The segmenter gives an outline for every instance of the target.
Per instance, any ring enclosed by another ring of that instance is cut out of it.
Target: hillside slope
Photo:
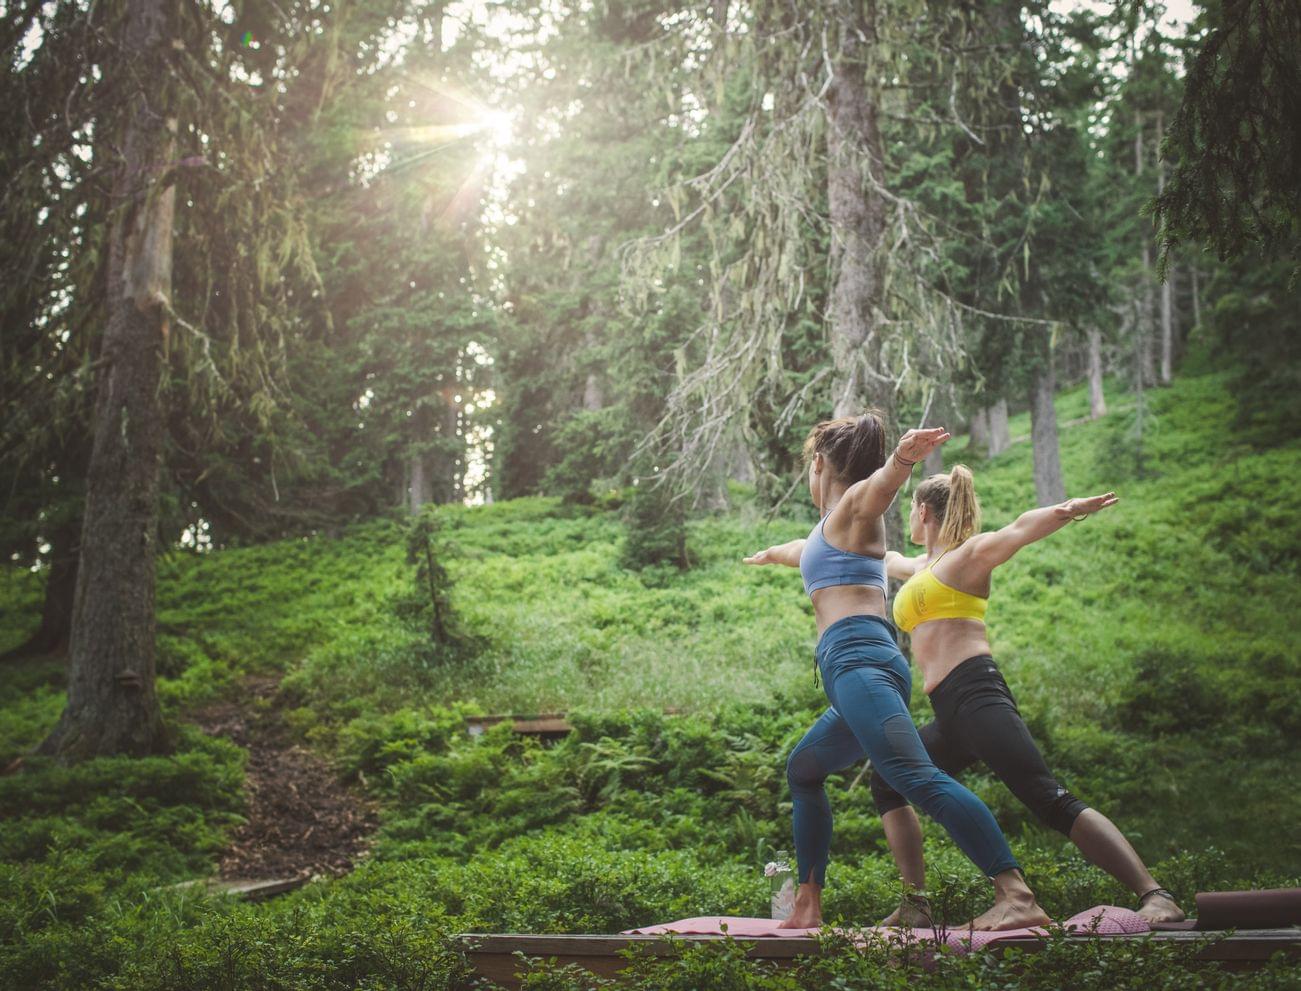
[[[1138,450],[1132,411],[1064,429],[1061,452],[1070,493],[1118,490],[1120,505],[1024,551],[998,573],[989,618],[994,648],[1033,728],[1074,789],[1121,812],[1166,853],[1209,837],[1247,860],[1301,857],[1295,834],[1278,847],[1276,822],[1299,811],[1295,789],[1283,789],[1301,734],[1301,679],[1290,627],[1300,601],[1301,518],[1290,489],[1301,465],[1301,441],[1259,450],[1232,433],[1233,401],[1221,376],[1189,377],[1154,395]],[[285,673],[298,727],[326,746],[348,720],[390,710],[460,702],[480,711],[610,710],[669,707],[706,713],[728,703],[810,712],[823,703],[812,681],[813,623],[795,571],[741,566],[745,552],[804,533],[812,515],[768,519],[741,494],[738,510],[691,523],[692,569],[630,572],[618,566],[621,526],[617,512],[568,508],[545,498],[450,510],[456,606],[487,643],[479,658],[454,665],[430,664],[415,634],[395,620],[390,600],[408,582],[399,523],[380,520],[329,536],[196,555],[173,553],[159,567],[159,614],[162,697],[177,715],[230,691],[245,673]],[[60,707],[57,666],[47,662],[19,666],[0,715],[0,759],[8,759],[36,741]],[[1022,443],[975,469],[988,527],[1002,525],[1033,503],[1029,444]],[[35,617],[38,578],[11,572],[5,576],[5,638],[15,643]],[[1000,787],[985,786],[1004,821],[1024,823],[1024,813]],[[1060,397],[1064,421],[1085,412],[1079,391]],[[950,461],[962,458],[964,438],[947,449]],[[1029,431],[1023,417],[1011,424],[1014,436]],[[915,712],[925,719],[925,697],[916,692]]]

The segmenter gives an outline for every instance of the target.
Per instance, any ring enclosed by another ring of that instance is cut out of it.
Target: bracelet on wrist
[[[910,468],[919,462],[914,461],[901,457],[897,450],[893,454],[893,459],[902,465]]]

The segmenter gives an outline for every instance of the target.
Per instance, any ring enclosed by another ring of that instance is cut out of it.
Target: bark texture
[[[1097,419],[1106,415],[1107,409],[1103,385],[1103,369],[1101,334],[1098,329],[1094,328],[1088,332],[1088,378],[1090,402],[1090,418]]]
[[[1033,451],[1033,471],[1037,502],[1041,507],[1065,501],[1065,490],[1060,459],[1056,414],[1053,400],[1055,392],[1055,374],[1051,349],[1045,336],[1030,386],[1031,436]]]
[[[830,304],[830,330],[835,377],[833,388],[835,416],[854,415],[869,403],[892,416],[894,400],[881,367],[882,298],[884,261],[885,203],[877,191],[881,187],[882,145],[876,96],[868,84],[868,58],[875,41],[874,4],[844,14],[828,98],[828,195],[832,233],[831,258],[835,277]]]
[[[39,751],[71,759],[121,753],[140,755],[163,750],[166,740],[155,690],[155,561],[160,467],[163,443],[163,410],[160,393],[163,352],[168,327],[174,195],[166,165],[175,160],[174,85],[168,59],[175,8],[164,0],[137,0],[128,7],[121,51],[128,64],[121,67],[130,101],[112,195],[118,214],[110,234],[108,311],[95,404],[94,429],[69,648],[68,702],[58,724]]]
[[[969,447],[983,456],[988,457],[989,453],[989,414],[987,406],[975,410],[971,415],[968,428],[969,438]]]
[[[882,365],[884,321],[884,290],[886,207],[883,197],[883,145],[879,121],[879,94],[868,67],[876,40],[876,4],[870,0],[862,5],[846,5],[837,26],[839,36],[827,98],[828,201],[831,226],[831,263],[835,274],[830,303],[830,328],[833,365],[833,411],[835,416],[855,415],[869,405],[881,411],[887,425],[895,425],[895,405],[892,379]],[[884,516],[887,546],[903,547],[903,522],[897,499]]]
[[[1137,351],[1139,362],[1137,373],[1142,379],[1144,384],[1151,384],[1155,381],[1152,344],[1155,324],[1155,307],[1151,255],[1151,240],[1145,230],[1140,233],[1141,243],[1141,282],[1138,301],[1139,311],[1135,328],[1138,344]],[[1143,118],[1141,113],[1135,113],[1135,175],[1141,178],[1144,173],[1145,156],[1143,137]]]
[[[1006,399],[1000,399],[988,409],[989,435],[989,453],[991,457],[996,456],[1006,450],[1011,444],[1008,408]]]
[[[1160,295],[1160,323],[1161,329],[1160,352],[1160,380],[1162,384],[1168,384],[1172,381],[1174,355],[1173,310],[1172,292],[1175,271],[1173,263],[1167,266],[1165,277],[1162,281]],[[1164,192],[1166,176],[1166,166],[1164,161],[1159,161],[1157,166],[1158,172],[1158,197]],[[1163,116],[1158,112],[1156,123],[1156,143],[1159,150],[1162,141],[1163,133]]]

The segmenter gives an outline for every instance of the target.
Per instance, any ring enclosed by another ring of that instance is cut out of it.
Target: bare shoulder
[[[887,551],[884,558],[887,573],[889,577],[898,580],[905,581],[914,576],[926,563],[926,555],[924,554],[914,557],[909,557],[897,551]]]
[[[973,535],[961,545],[945,555],[945,562],[951,560],[952,574],[965,584],[979,587],[987,583],[994,569],[1008,556],[1001,551],[1001,545],[1004,541],[997,530]]]

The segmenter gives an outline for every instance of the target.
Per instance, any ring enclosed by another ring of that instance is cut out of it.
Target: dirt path
[[[264,677],[246,678],[235,700],[209,706],[195,714],[194,721],[208,734],[225,737],[248,750],[246,788],[248,821],[235,832],[230,849],[221,857],[220,876],[224,879],[270,879],[345,874],[353,868],[376,824],[375,808],[365,798],[342,785],[333,769],[321,758],[293,741],[275,701],[278,679]]]

